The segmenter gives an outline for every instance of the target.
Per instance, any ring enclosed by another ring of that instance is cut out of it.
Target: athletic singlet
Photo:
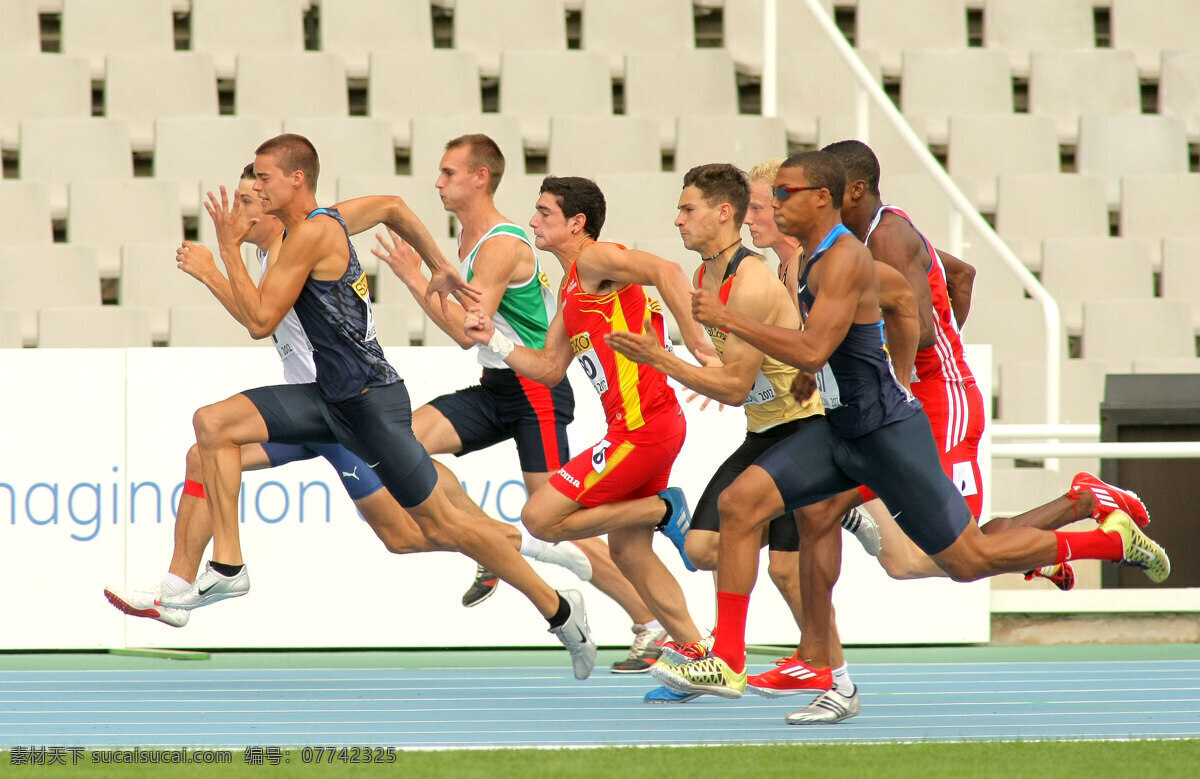
[[[346,270],[340,279],[329,281],[307,278],[294,308],[313,348],[317,383],[323,397],[330,402],[345,400],[358,394],[365,388],[390,384],[399,380],[399,376],[387,361],[377,340],[366,277],[359,263],[341,215],[335,209],[319,208],[312,211],[306,219],[322,214],[336,219],[347,236],[349,259]]]
[[[798,373],[797,369],[764,354],[760,368],[751,391],[744,403],[748,432],[762,432],[780,424],[823,412],[818,396],[809,399],[803,404],[797,403],[790,390],[793,378]],[[740,246],[726,267],[719,293],[721,302],[727,305],[735,275],[743,259],[759,257],[744,246]],[[723,359],[728,332],[720,328],[704,326],[719,356]],[[698,286],[702,286],[707,264],[702,264],[698,273]]]
[[[895,206],[883,205],[876,213],[867,231],[866,242],[877,227],[885,211],[894,213],[908,222],[924,244],[931,261],[927,274],[932,300],[936,340],[932,345],[917,351],[914,366],[915,375],[914,382],[929,381],[960,382],[968,386],[975,384],[973,375],[965,360],[958,324],[953,314],[944,267],[936,250],[924,235],[918,230],[905,212]]]
[[[316,381],[316,369],[313,357],[313,349],[293,308],[289,310],[271,337],[282,362],[285,382],[292,384],[311,383]],[[268,252],[259,249],[256,255],[264,274],[268,264]]]
[[[579,281],[576,263],[572,263],[564,285],[562,315],[575,357],[601,398],[610,431],[635,431],[661,412],[681,413],[674,391],[668,384],[664,374],[648,366],[639,364],[613,351],[604,341],[605,334],[616,331],[640,331],[647,313],[660,344],[666,345],[665,323],[659,301],[649,297],[640,285],[628,284],[618,290],[603,294],[584,293]],[[625,250],[620,244],[611,244]]]
[[[891,423],[907,418],[918,412],[922,406],[896,380],[884,343],[883,321],[870,324],[851,324],[848,332],[815,377],[828,420],[836,433],[844,438],[858,438]],[[838,238],[851,232],[840,223],[821,241],[803,267],[799,279],[799,301],[802,320],[806,320],[815,302],[815,295],[808,288],[807,281],[813,267]]]
[[[473,264],[482,244],[490,238],[503,235],[517,238],[530,247],[535,259],[535,268],[531,277],[524,282],[507,285],[493,319],[496,329],[511,339],[514,343],[536,349],[543,348],[548,327],[557,311],[556,299],[548,278],[542,270],[532,243],[528,239],[521,227],[511,223],[502,223],[493,227],[479,241],[460,265],[460,275],[469,283],[473,277]],[[511,369],[496,353],[482,345],[476,350],[480,364],[486,368]]]

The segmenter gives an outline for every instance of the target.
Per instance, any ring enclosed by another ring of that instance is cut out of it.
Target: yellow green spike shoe
[[[1115,510],[1100,524],[1100,529],[1106,532],[1114,532],[1120,535],[1124,548],[1122,564],[1142,569],[1153,583],[1161,583],[1169,577],[1171,568],[1169,559],[1162,547],[1147,536],[1137,527],[1131,517],[1122,511]]]

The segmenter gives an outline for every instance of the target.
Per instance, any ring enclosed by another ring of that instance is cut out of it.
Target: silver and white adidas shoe
[[[544,543],[541,551],[534,557],[537,561],[556,565],[566,568],[583,582],[590,582],[593,574],[592,566],[585,553],[576,545],[568,541],[556,543]]]
[[[567,620],[562,626],[550,630],[570,653],[575,678],[579,680],[587,679],[595,667],[597,651],[596,646],[590,632],[582,594],[576,590],[568,590],[558,592],[570,605],[570,613]]]
[[[855,536],[868,554],[872,556],[879,556],[881,549],[881,538],[878,526],[875,521],[868,512],[859,507],[850,509],[841,519],[841,526]]]
[[[156,601],[161,595],[161,589],[157,586],[151,590],[130,590],[114,587],[107,587],[104,591],[105,598],[118,610],[130,616],[153,619],[173,627],[184,627],[188,622],[190,615],[187,610],[158,605]]]
[[[170,595],[160,595],[157,605],[180,609],[193,609],[214,603],[221,600],[245,595],[250,588],[247,566],[243,565],[241,570],[233,576],[225,576],[216,571],[210,561],[190,588],[183,592]]]
[[[861,711],[859,689],[855,686],[850,696],[843,695],[834,688],[826,691],[805,707],[786,715],[785,721],[791,725],[818,724],[833,724],[858,715]]]

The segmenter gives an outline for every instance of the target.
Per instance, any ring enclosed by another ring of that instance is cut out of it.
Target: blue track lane
[[[331,745],[388,745],[404,748],[512,747],[1071,739],[1200,738],[1200,660],[1129,662],[1047,662],[854,665],[852,672],[862,691],[862,715],[834,726],[786,726],[783,715],[810,700],[804,696],[771,700],[750,696],[734,702],[705,697],[686,705],[645,705],[640,698],[654,683],[646,676],[614,676],[601,670],[588,682],[576,682],[565,668],[388,670],[302,669],[189,670],[167,665],[162,670],[0,671],[0,746],[76,746],[217,747]]]

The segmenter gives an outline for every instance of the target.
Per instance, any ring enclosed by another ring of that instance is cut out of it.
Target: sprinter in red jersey
[[[496,330],[487,314],[476,307],[467,316],[465,332],[500,355],[509,366],[526,377],[553,386],[562,380],[572,359],[577,359],[602,401],[608,426],[606,437],[559,469],[526,503],[521,519],[533,535],[548,541],[574,540],[608,533],[614,560],[673,638],[684,643],[701,637],[687,610],[679,584],[652,551],[653,531],[660,530],[673,542],[688,568],[694,570],[684,551],[684,537],[691,520],[682,490],[667,487],[672,465],[683,444],[686,428],[682,411],[663,373],[614,353],[604,339],[610,332],[652,329],[661,343],[667,343],[661,307],[640,285],[655,285],[679,323],[685,344],[703,360],[717,357],[690,312],[691,286],[684,271],[675,263],[612,243],[596,242],[605,217],[605,201],[598,187],[588,179],[546,177],[531,223],[538,247],[557,256],[566,271],[560,306],[541,350],[515,345]]]

